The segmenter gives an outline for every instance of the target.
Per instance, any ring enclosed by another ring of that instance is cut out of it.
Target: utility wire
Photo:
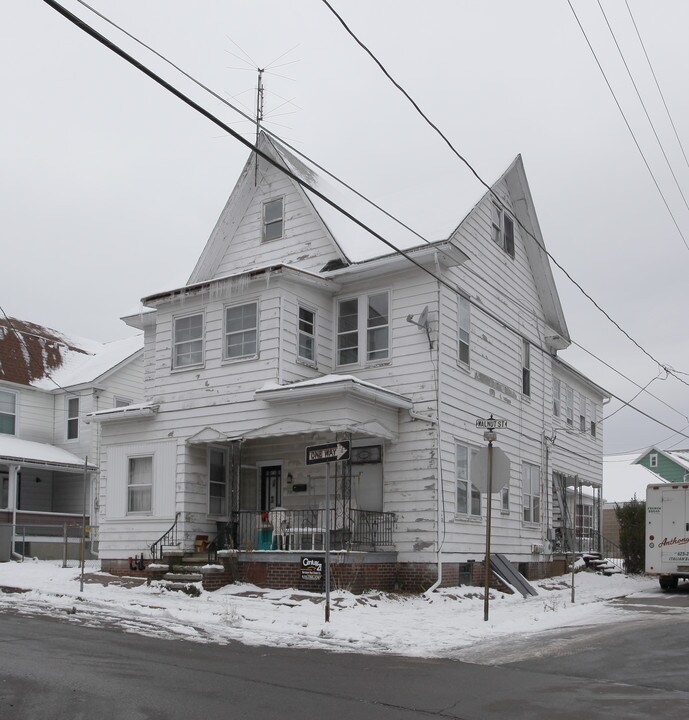
[[[432,244],[424,236],[373,201],[305,154],[268,129],[263,127],[265,133],[277,140],[296,154],[309,162],[315,167],[346,188],[357,196],[427,244]],[[83,0],[76,0],[83,6],[158,57],[205,91],[249,121],[254,123],[255,119],[230,103],[224,98],[196,79],[170,60],[92,7]],[[326,4],[355,39],[375,61],[382,70],[418,110],[422,115],[441,135],[457,156],[461,159],[504,209],[506,209],[501,200],[493,193],[492,189],[454,148],[448,139],[426,117],[410,96],[395,81],[366,47],[356,38],[336,12],[326,3]],[[580,290],[584,295],[588,297],[582,289],[545,249],[533,235],[515,218],[520,226],[537,244],[548,256]],[[642,348],[603,311],[599,308],[620,330],[659,366],[665,368],[664,364],[658,361]],[[495,319],[484,307],[467,298],[472,305]],[[521,336],[519,332],[503,324],[504,326]],[[239,47],[232,39],[228,37],[232,43]],[[595,301],[589,297],[595,306]],[[689,382],[684,383],[689,386]]]
[[[682,152],[687,167],[689,167],[689,161],[671,114],[652,64],[631,9],[627,0],[624,1],[635,29],[640,43],[647,61],[670,122],[676,138]]]
[[[605,20],[608,28],[637,95],[658,144],[686,208],[689,210],[689,204],[685,195],[681,187],[667,154],[654,125],[642,96],[618,41],[600,0],[598,0],[598,5]]]
[[[244,138],[230,127],[118,46],[54,0],[42,0],[68,20],[143,73],[240,142],[265,161],[285,174],[304,188],[308,190],[387,246],[404,257],[421,270],[432,277],[441,285],[449,289],[452,293],[464,296],[458,289],[420,264],[406,252],[398,248],[375,231],[273,158]],[[521,337],[520,333],[503,320],[484,309],[483,312],[504,327]],[[673,428],[640,409],[630,405],[634,409],[641,414],[674,432],[678,432]],[[544,348],[533,342],[531,343],[544,353],[549,354]],[[623,403],[626,402],[614,394],[608,394]]]
[[[568,0],[569,6],[575,18],[600,71],[624,121],[630,134],[659,193],[687,250],[689,251],[689,244],[682,231],[654,174],[646,158],[625,114],[596,53],[570,0]]]
[[[452,143],[440,129],[423,111],[404,88],[393,78],[381,62],[373,53],[354,33],[343,19],[334,9],[327,0],[321,0],[324,3],[354,40],[371,58],[389,80],[405,97],[426,122],[444,141],[450,149],[465,165],[476,178],[488,191],[497,203],[505,210],[507,209],[502,201],[464,156],[459,153]],[[515,217],[519,226],[563,273],[570,281],[611,323],[646,355],[658,365],[664,368],[667,367],[659,361],[614,320],[554,257],[534,235]],[[676,226],[688,251],[689,246],[675,220]],[[680,378],[677,378],[687,386],[689,383]],[[666,201],[666,206],[672,215],[671,211]]]

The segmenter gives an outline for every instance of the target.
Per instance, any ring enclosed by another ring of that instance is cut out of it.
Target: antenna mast
[[[256,105],[256,135],[255,144],[258,148],[259,137],[261,126],[261,122],[263,119],[263,111],[264,93],[262,77],[264,72],[264,68],[257,68],[258,74]],[[256,153],[255,160],[255,186],[257,186],[258,174],[258,168],[259,158]]]

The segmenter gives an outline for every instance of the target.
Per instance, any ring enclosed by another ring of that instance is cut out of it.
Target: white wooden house
[[[142,344],[141,336],[104,344],[79,338],[72,338],[49,328],[15,318],[2,318],[0,322],[0,524],[12,524],[16,549],[32,556],[61,555],[64,526],[81,527],[85,501],[87,524],[93,528],[90,537],[95,551],[98,537],[96,501],[91,485],[96,473],[100,444],[100,428],[84,422],[85,415],[99,409],[129,404],[141,400],[143,391]],[[76,537],[76,530],[69,530],[70,537]]]
[[[519,156],[492,188],[502,205],[486,193],[446,240],[425,244],[386,220],[377,225],[394,244],[406,246],[409,257],[375,250],[375,240],[275,167],[250,157],[186,285],[143,298],[144,311],[124,320],[145,332],[145,402],[135,407],[93,413],[90,419],[102,425],[100,555],[104,569],[122,571],[131,555],[157,556],[165,544],[188,550],[221,531],[239,550],[240,575],[268,584],[282,583],[301,552],[321,548],[325,505],[323,468],[305,465],[305,447],[337,440],[351,440],[352,460],[335,465],[331,501],[332,541],[341,563],[357,563],[370,586],[427,587],[438,579],[451,584],[483,558],[487,497],[471,485],[471,463],[484,442],[475,420],[492,415],[509,423],[496,442],[509,456],[512,472],[495,490],[492,546],[533,576],[547,573],[554,558],[556,527],[566,521],[552,480],[577,477],[596,488],[602,484],[602,390],[556,356],[570,340]],[[260,145],[276,160],[328,194],[331,189],[315,171],[263,135]]]

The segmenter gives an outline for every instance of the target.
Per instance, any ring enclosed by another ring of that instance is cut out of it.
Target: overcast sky
[[[596,0],[571,0],[685,238],[680,235],[640,155],[566,0],[452,0],[421,3],[404,0],[333,0],[337,10],[488,182],[498,178],[518,153],[522,154],[547,247],[556,259],[638,343],[662,363],[689,374],[689,341],[686,330],[689,212],[660,152]],[[0,117],[0,226],[3,234],[1,307],[11,315],[105,342],[132,333],[118,318],[137,308],[140,297],[185,283],[246,159],[248,150],[71,24],[40,0],[4,0],[0,37],[0,71],[4,107]],[[482,187],[375,67],[320,0],[203,0],[91,0],[90,5],[159,51],[216,92],[253,110],[257,66],[271,66],[265,76],[267,127],[433,239],[444,237],[483,193]],[[605,425],[606,452],[634,450],[662,441],[665,447],[689,445],[674,429],[689,433],[689,387],[670,377],[628,340],[554,267],[571,338],[641,385],[646,386],[668,405],[642,394],[634,403],[673,428],[661,427],[626,407]],[[689,54],[686,50],[689,4],[680,0],[628,1],[682,142],[689,150]],[[624,1],[602,2],[685,196],[689,198],[689,167],[673,134]],[[251,126],[73,0],[62,3],[250,138]],[[576,347],[562,356],[618,396],[630,400],[639,389]],[[605,414],[620,406],[613,399]]]

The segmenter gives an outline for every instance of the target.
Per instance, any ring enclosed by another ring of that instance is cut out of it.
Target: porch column
[[[19,472],[22,466],[9,464],[8,481],[8,509],[12,511],[12,515],[13,535],[16,527],[16,518],[18,489],[17,485],[19,481]]]

